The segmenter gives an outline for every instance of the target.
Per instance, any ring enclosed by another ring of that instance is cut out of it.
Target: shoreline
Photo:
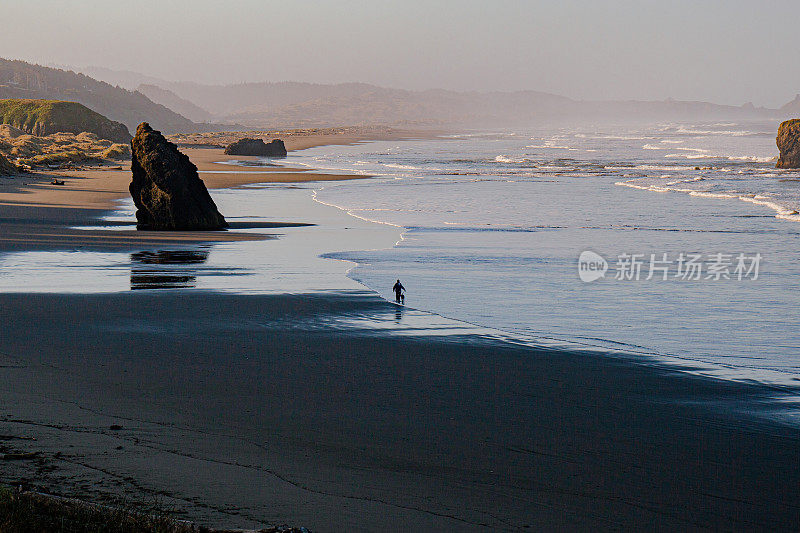
[[[132,291],[97,294],[0,293],[0,315],[5,324],[0,371],[8,385],[0,394],[0,452],[14,454],[38,453],[35,458],[0,462],[5,479],[98,503],[144,502],[155,497],[201,524],[216,527],[257,527],[287,522],[319,531],[402,528],[426,530],[545,529],[631,528],[797,528],[800,524],[800,467],[795,460],[800,444],[794,428],[768,417],[774,390],[764,386],[696,376],[657,364],[640,365],[629,358],[514,344],[474,334],[443,335],[433,327],[414,331],[413,310],[397,307],[366,290],[342,290],[325,294],[234,294],[211,290]],[[105,211],[88,206],[72,209],[39,206],[40,225],[54,224],[66,212],[79,221]],[[342,231],[325,223],[267,243],[292,245],[307,232]],[[4,218],[16,214],[32,228],[25,206],[1,205]],[[307,221],[309,210],[294,214]]]
[[[0,179],[0,252],[9,251],[56,249],[85,249],[124,250],[147,246],[164,246],[193,243],[231,242],[271,238],[271,233],[253,234],[232,229],[216,232],[178,232],[78,230],[71,227],[99,225],[98,220],[106,213],[114,210],[118,200],[128,197],[130,170],[123,166],[122,170],[86,170],[38,172]],[[257,156],[226,156],[221,148],[180,148],[197,167],[201,178],[210,191],[261,183],[300,183],[370,178],[370,176],[346,174],[278,166],[255,167],[250,165],[219,164],[220,160],[257,161]],[[388,140],[423,137],[437,134],[431,132],[385,132],[315,135],[311,134],[292,137],[286,145],[291,150],[334,144],[351,144],[373,140]],[[50,181],[55,177],[64,181],[65,185],[52,185]],[[281,223],[276,221],[270,227],[281,228]]]

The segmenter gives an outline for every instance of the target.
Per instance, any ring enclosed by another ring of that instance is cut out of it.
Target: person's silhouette
[[[394,285],[393,290],[395,293],[397,303],[400,303],[404,301],[404,297],[403,292],[405,289],[401,283],[399,278]]]

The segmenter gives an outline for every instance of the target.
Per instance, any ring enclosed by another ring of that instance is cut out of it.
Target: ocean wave
[[[643,171],[690,171],[696,168],[692,166],[662,165],[643,164],[637,165],[632,164],[628,166],[618,164],[616,165],[605,165],[601,167],[605,170],[618,171],[642,170]]]
[[[693,170],[695,167],[687,166],[672,166],[666,165],[662,166],[652,165],[637,165],[633,168],[640,170],[659,171],[686,171]]]
[[[436,172],[435,175],[442,176],[456,176],[479,175],[491,175],[475,171],[452,171],[448,172]]]
[[[777,160],[777,156],[750,156],[748,155],[740,156],[717,154],[710,153],[709,151],[701,149],[683,148],[678,147],[674,149],[690,152],[689,154],[675,153],[666,154],[664,158],[702,159],[725,159],[731,161],[735,161],[759,163],[765,163]]]
[[[598,135],[591,138],[595,139],[610,140],[642,140],[653,139],[653,137],[643,136],[630,136],[608,135]]]
[[[734,199],[771,209],[776,213],[774,217],[795,222],[800,222],[800,212],[792,206],[786,205],[767,195],[734,191],[707,191],[675,186],[682,184],[704,181],[704,177],[695,177],[668,182],[663,185],[651,182],[652,178],[638,178],[625,181],[616,182],[615,185],[662,193],[674,192],[687,194],[694,197],[717,199]]]
[[[411,165],[405,165],[393,163],[384,163],[383,166],[389,168],[405,170],[418,170],[421,168]]]
[[[390,211],[387,209],[366,209],[362,210],[349,208],[321,200],[318,196],[318,192],[322,189],[312,191],[312,200],[326,206],[333,207],[342,211],[355,218],[368,222],[390,226],[403,229],[403,226],[396,224],[376,219],[372,219],[356,213],[356,211]],[[402,234],[401,239],[402,241]]]
[[[527,145],[526,148],[537,149],[552,149],[574,151],[578,151],[581,149],[573,147],[561,145],[557,145],[548,141],[541,145]]]
[[[692,135],[700,135],[704,136],[709,135],[718,135],[733,136],[737,137],[744,136],[757,135],[756,132],[745,130],[706,130],[680,127],[675,130],[677,134]]]
[[[626,180],[628,181],[615,182],[615,185],[628,187],[643,190],[648,190],[654,192],[671,192],[669,188],[648,183],[635,183],[647,179],[645,178],[636,178],[638,179]]]
[[[727,156],[727,159],[733,161],[746,161],[766,163],[766,162],[777,161],[778,157],[776,156],[768,156],[764,157],[754,156]]]
[[[519,164],[528,162],[529,160],[525,158],[514,158],[507,156],[503,155],[499,155],[495,157],[495,161],[501,163],[506,163]]]
[[[762,195],[743,195],[738,198],[743,201],[770,208],[777,212],[776,217],[787,220],[800,221],[800,213],[796,210],[776,202],[773,198]]]
[[[740,196],[735,193],[721,193],[706,191],[699,191],[691,190],[688,195],[707,198],[726,199],[730,199],[737,198]]]
[[[696,182],[703,181],[706,179],[703,177],[691,177],[693,178],[688,178],[669,182],[665,185],[669,186],[676,185],[682,183],[691,183]]]
[[[695,159],[701,159],[710,158],[715,157],[707,154],[690,153],[692,154],[671,153],[673,154],[667,154],[663,157],[668,158],[674,158]]]

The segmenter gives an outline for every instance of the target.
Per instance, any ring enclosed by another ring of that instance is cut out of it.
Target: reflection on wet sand
[[[161,250],[157,251],[142,251],[131,254],[131,263],[130,286],[131,290],[144,289],[183,288],[191,288],[195,286],[197,272],[191,269],[180,268],[185,265],[198,265],[206,262],[210,253],[206,250]]]

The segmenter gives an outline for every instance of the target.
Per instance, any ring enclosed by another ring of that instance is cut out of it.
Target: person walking
[[[405,287],[401,283],[399,278],[394,285],[393,290],[395,293],[397,303],[404,303],[404,296],[403,291],[405,291]]]

